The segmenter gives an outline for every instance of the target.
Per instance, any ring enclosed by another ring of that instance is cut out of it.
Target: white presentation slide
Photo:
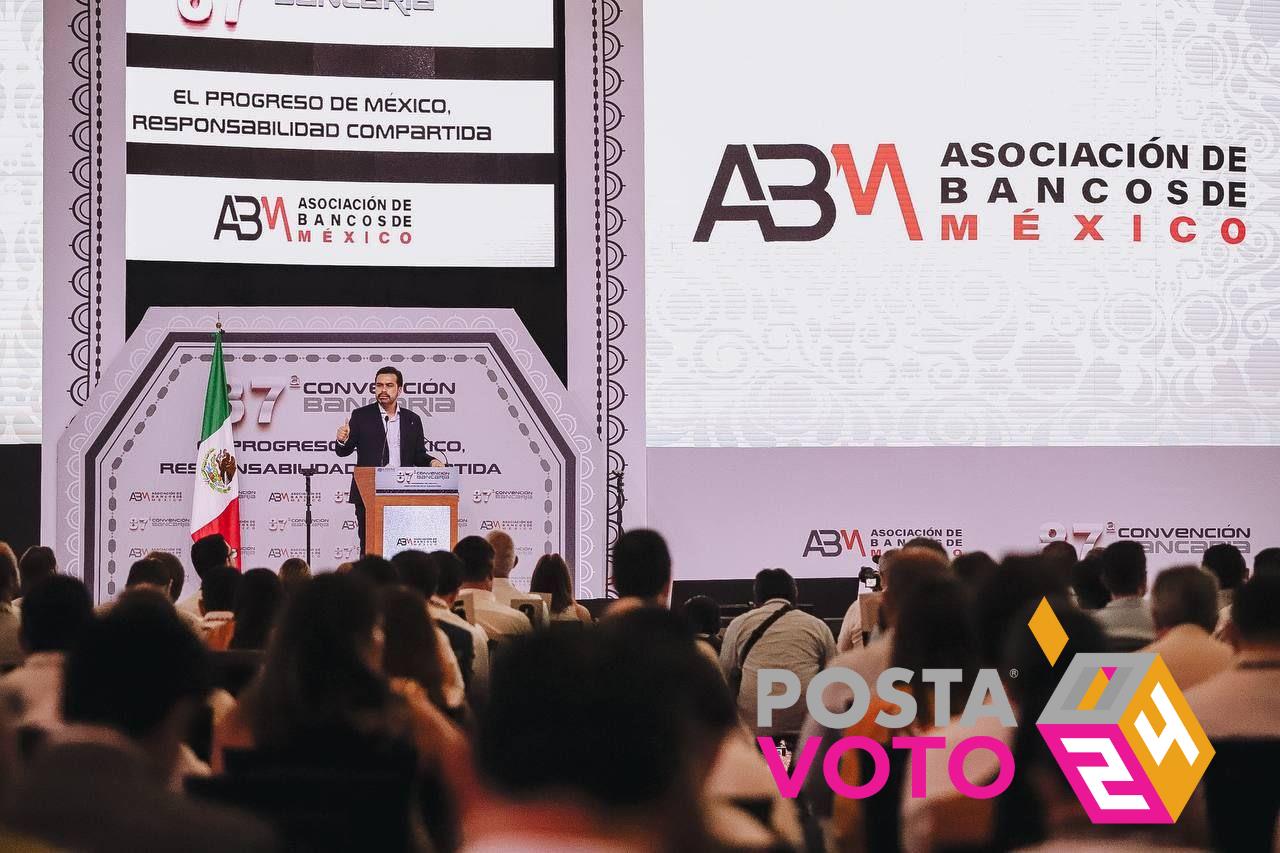
[[[764,0],[645,4],[645,100],[647,433],[650,446],[739,447],[894,445],[1266,445],[1280,442],[1280,315],[1277,311],[1276,235],[1280,232],[1274,119],[1266,105],[1280,96],[1280,80],[1250,70],[1249,51],[1280,24],[1280,7],[1254,7],[1248,15],[1162,0],[1100,7],[1061,2],[884,4],[814,3],[799,14]]]

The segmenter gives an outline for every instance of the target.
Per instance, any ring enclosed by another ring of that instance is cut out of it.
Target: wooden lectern
[[[366,549],[368,553],[381,555],[388,559],[401,551],[412,549],[426,551],[451,550],[457,541],[458,519],[458,473],[451,468],[356,466],[354,478],[366,512]]]

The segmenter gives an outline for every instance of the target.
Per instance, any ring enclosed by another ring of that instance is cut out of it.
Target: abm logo
[[[846,552],[852,553],[856,547],[858,554],[864,557],[868,555],[859,529],[855,528],[851,530],[841,529],[814,529],[809,532],[806,544],[802,553],[802,557],[806,557],[815,552],[824,557],[837,557]]]
[[[213,240],[221,240],[223,232],[231,232],[238,241],[256,241],[264,235],[264,218],[265,228],[274,231],[278,226],[282,226],[286,241],[292,242],[292,233],[282,196],[276,196],[273,202],[265,196],[259,197],[244,195],[225,195],[213,236]]]
[[[726,146],[695,233],[694,242],[708,242],[717,222],[755,222],[765,242],[821,240],[833,229],[837,214],[836,202],[827,189],[832,176],[832,168],[825,151],[808,144],[767,144],[750,146],[735,144]],[[892,185],[908,237],[912,241],[923,240],[913,203],[895,144],[879,144],[864,185],[849,145],[841,142],[832,146],[830,152],[837,176],[843,174],[855,214],[863,216],[872,214],[885,174]],[[767,198],[754,161],[804,161],[812,167],[813,177],[805,184],[769,184]],[[770,202],[803,202],[816,207],[816,221],[809,225],[777,225]],[[736,174],[751,204],[725,203]]]

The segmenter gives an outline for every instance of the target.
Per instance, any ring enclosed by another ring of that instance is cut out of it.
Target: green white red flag
[[[222,346],[222,332],[220,328],[214,334],[214,350],[207,383],[199,445],[196,458],[196,470],[191,517],[191,536],[194,540],[220,532],[234,552],[234,565],[240,567],[240,525],[238,476],[234,451],[231,416]]]

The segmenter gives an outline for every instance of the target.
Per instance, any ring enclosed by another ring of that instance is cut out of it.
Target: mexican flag
[[[199,445],[196,458],[196,469],[191,518],[191,536],[193,541],[208,535],[220,533],[235,551],[234,560],[236,567],[240,566],[239,490],[232,432],[231,417],[222,347],[222,332],[219,328],[214,335],[214,350],[207,383]]]

